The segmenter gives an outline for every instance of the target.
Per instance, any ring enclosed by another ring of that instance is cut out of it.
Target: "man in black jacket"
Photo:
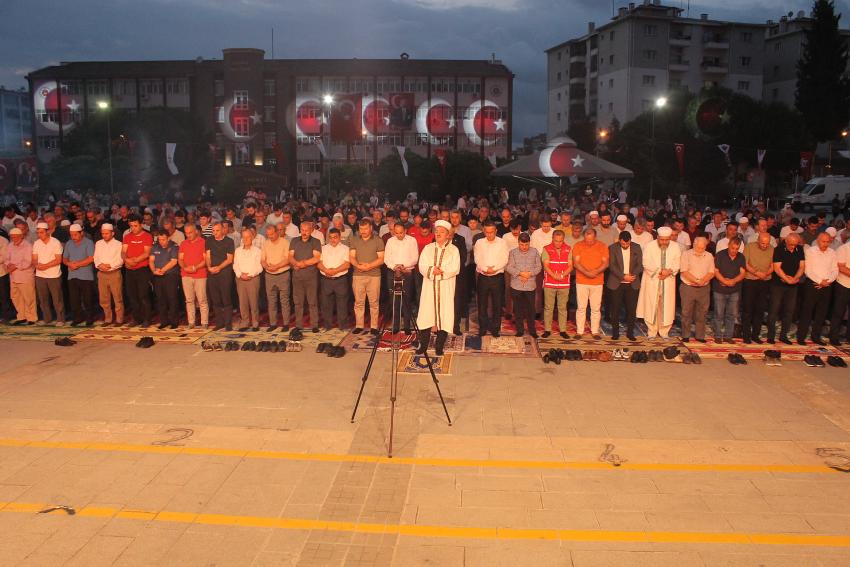
[[[636,315],[636,310],[641,281],[640,277],[643,270],[642,253],[640,246],[631,242],[631,235],[628,231],[624,231],[619,234],[618,241],[609,246],[609,264],[606,284],[609,294],[610,319],[612,326],[612,339],[619,339],[620,308],[625,304],[626,316],[626,335],[629,340],[635,340],[634,330]]]

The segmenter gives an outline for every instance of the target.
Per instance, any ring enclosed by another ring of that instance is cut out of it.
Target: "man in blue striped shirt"
[[[524,336],[524,325],[532,339],[537,337],[535,326],[534,300],[536,285],[536,276],[543,270],[539,252],[530,246],[530,236],[526,233],[521,233],[518,238],[518,247],[510,251],[506,271],[511,277],[510,285],[514,308],[517,331],[516,336],[520,337]]]

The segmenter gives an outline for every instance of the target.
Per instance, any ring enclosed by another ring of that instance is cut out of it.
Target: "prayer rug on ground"
[[[789,345],[777,341],[775,344],[745,344],[740,340],[735,340],[735,344],[717,344],[711,338],[705,343],[700,343],[692,340],[686,344],[690,350],[697,353],[703,358],[726,358],[729,353],[738,353],[746,359],[754,360],[764,358],[764,350],[774,350],[781,351],[781,360],[803,360],[805,356],[811,355],[822,356],[837,356],[849,358],[848,354],[834,347],[828,346],[821,347],[810,342],[803,346],[796,343]]]
[[[527,336],[524,337],[508,336],[493,337],[489,335],[482,337],[476,335],[468,334],[464,336],[464,349],[461,355],[478,356],[483,356],[490,355],[514,357],[534,357],[538,356],[538,349],[533,339]]]
[[[262,328],[258,332],[222,331],[212,331],[199,338],[209,342],[221,342],[234,341],[240,344],[250,341],[257,343],[261,341],[290,341],[290,331],[281,331],[279,328],[271,333]],[[312,351],[319,343],[329,343],[336,346],[341,342],[346,335],[346,331],[338,329],[323,330],[315,334],[309,329],[302,329],[303,339],[299,341],[302,345],[303,349]]]
[[[365,352],[370,353],[375,344],[376,336],[369,333],[362,333],[358,334],[348,333],[341,341],[340,346],[344,347],[351,352]],[[416,338],[415,333],[408,334],[402,333],[397,334],[400,339],[399,350],[407,350],[411,349]],[[387,352],[391,351],[392,332],[388,331],[384,331],[377,348],[381,352]],[[435,339],[432,333],[432,341]]]
[[[430,374],[427,361],[425,355],[418,355],[412,352],[405,352],[400,354],[398,366],[399,373],[408,374]],[[448,376],[452,374],[451,369],[454,354],[447,353],[441,356],[429,356],[436,376]]]
[[[74,335],[75,340],[95,340],[121,342],[137,342],[143,337],[148,336],[153,337],[154,341],[158,343],[191,344],[208,333],[207,329],[190,329],[184,328],[159,330],[156,325],[144,328],[123,326],[119,327],[98,327],[86,328]]]
[[[58,327],[52,325],[38,326],[34,325],[22,326],[14,326],[0,325],[0,339],[11,339],[37,341],[53,341],[58,338],[68,337],[72,337],[80,332],[80,328],[66,326]]]

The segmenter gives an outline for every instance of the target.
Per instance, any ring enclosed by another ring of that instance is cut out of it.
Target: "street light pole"
[[[108,162],[110,181],[111,204],[114,204],[115,200],[114,181],[111,146],[111,117],[109,112],[109,103],[105,101],[99,101],[97,104],[100,110],[106,111],[107,121],[107,140]]]
[[[667,97],[659,97],[654,104],[651,115],[651,145],[650,149],[651,153],[650,158],[650,166],[651,170],[650,175],[650,184],[649,201],[652,202],[654,190],[655,168],[655,119],[657,110],[666,106],[667,101]]]
[[[334,102],[333,95],[327,93],[323,98],[324,105],[327,107],[328,125],[328,142],[326,151],[331,153],[332,158],[332,138],[331,131],[332,107]],[[329,160],[328,169],[328,196],[332,196],[332,166],[333,168],[332,160]]]

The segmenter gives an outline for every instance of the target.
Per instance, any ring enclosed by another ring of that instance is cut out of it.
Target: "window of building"
[[[562,53],[563,52],[559,51],[557,53],[557,60],[560,61],[562,60]]]
[[[113,84],[113,96],[120,101],[119,97],[128,96],[135,96],[136,92],[136,84],[135,80],[115,80]]]
[[[615,37],[615,32],[613,29],[610,33],[610,40],[612,40],[613,41]]]
[[[745,67],[749,67],[751,63],[751,57],[747,56],[741,56],[740,58],[740,62],[741,66]]]
[[[780,72],[780,67],[777,65],[776,64],[773,68],[773,73],[774,77],[778,76]]]
[[[610,77],[608,85],[609,88],[613,88],[614,86],[614,79]]]
[[[224,107],[215,107],[216,121],[216,122],[220,124],[225,122]]]
[[[250,163],[250,150],[247,144],[243,143],[235,144],[234,153],[234,159],[233,161],[235,165],[244,165]]]
[[[38,141],[38,145],[41,149],[48,150],[57,150],[59,147],[59,136],[39,136]]]
[[[655,24],[644,24],[644,35],[647,37],[656,37],[658,32],[658,26]]]
[[[61,83],[61,90],[63,95],[78,95],[82,94],[82,84],[78,81],[68,81]]]
[[[742,31],[740,34],[740,38],[741,42],[746,43],[751,43],[753,39],[753,33],[748,31]]]
[[[561,101],[561,94],[559,91],[556,95],[556,97],[557,101]]]
[[[703,82],[703,88],[706,89],[712,89],[718,86],[718,85],[717,81],[714,81],[708,80]]]
[[[777,88],[773,88],[772,91],[772,99],[774,100],[778,100],[779,96],[779,89]]]
[[[738,81],[738,90],[741,91],[749,91],[750,87],[750,82],[748,81]]]
[[[613,112],[613,102],[609,102],[608,105],[608,110],[609,112]]]
[[[218,96],[219,97],[224,96],[224,81],[222,80],[214,80],[214,96]]]
[[[238,109],[248,109],[249,102],[248,91],[246,90],[238,90],[234,92],[234,103],[233,108]]]
[[[296,138],[296,144],[302,146],[308,146],[315,145],[317,141],[321,139],[321,136],[313,135],[298,135]]]
[[[561,114],[559,111],[556,115],[556,121],[560,122],[561,120]]]
[[[237,136],[247,137],[249,134],[249,127],[250,117],[235,116],[233,120],[234,131]]]
[[[91,80],[86,82],[87,94],[90,96],[103,96],[108,95],[108,82],[104,80]]]
[[[277,165],[277,159],[274,157],[267,157],[265,160],[266,164],[270,167],[275,168]]]
[[[655,76],[653,75],[643,75],[642,78],[642,84],[645,86],[654,86],[655,84]]]
[[[647,50],[643,50],[643,58],[649,61],[655,61],[657,58],[657,52],[658,51],[649,49]]]
[[[264,132],[264,148],[270,149],[274,147],[277,141],[276,136],[276,132]]]
[[[782,49],[782,43],[781,41],[777,41],[776,43],[775,41],[774,48],[775,52],[780,53],[781,53]]]
[[[267,123],[276,123],[276,106],[264,106],[264,116],[263,120]]]
[[[275,83],[275,79],[264,79],[264,96],[274,96],[276,92]]]
[[[614,61],[614,56],[613,54],[609,56],[609,64],[613,65]]]
[[[562,74],[561,72],[557,72],[557,76],[556,80],[559,81],[563,80],[562,79]]]
[[[669,80],[669,86],[671,89],[681,87],[682,82],[680,78],[674,78]]]
[[[166,81],[166,91],[168,95],[189,95],[189,83],[188,79],[170,79]]]

